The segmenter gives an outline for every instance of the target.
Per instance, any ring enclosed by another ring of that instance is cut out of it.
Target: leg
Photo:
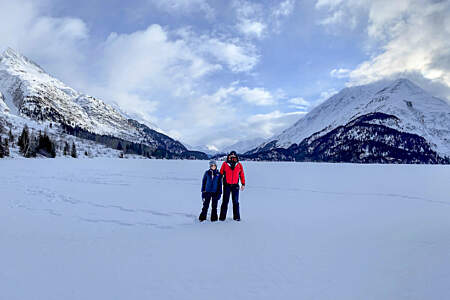
[[[231,190],[230,186],[228,185],[224,185],[223,195],[222,199],[222,203],[221,208],[219,220],[224,221],[226,218],[228,206]]]
[[[211,201],[211,194],[209,193],[205,193],[205,198],[203,203],[203,207],[201,213],[199,217],[199,220],[202,221],[206,220],[210,201]]]
[[[240,216],[239,201],[239,186],[234,186],[232,192],[233,211],[233,219],[236,220],[240,220]]]
[[[215,194],[212,198],[212,204],[211,202],[212,207],[211,214],[211,221],[214,222],[218,220],[217,210],[218,202],[220,198],[220,196],[216,195]]]

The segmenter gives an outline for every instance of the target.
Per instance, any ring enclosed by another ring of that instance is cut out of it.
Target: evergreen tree
[[[73,143],[72,146],[71,156],[74,158],[77,158],[77,152],[75,143]]]
[[[21,134],[18,140],[18,146],[20,147],[20,151],[25,157],[29,157],[30,155],[31,145],[30,136],[29,130],[27,125],[25,125]]]
[[[36,150],[41,154],[47,157],[52,157],[52,158],[56,157],[56,153],[55,146],[53,142],[47,134],[45,132],[43,136],[40,131],[38,138],[38,145]]]
[[[10,127],[9,136],[9,141],[12,145],[14,142],[14,136],[12,132],[12,130]]]
[[[4,153],[4,156],[8,156],[10,155],[9,144],[8,138],[5,138],[4,141],[3,145],[4,151],[3,149]]]
[[[5,155],[5,151],[3,147],[1,135],[0,137],[0,158],[3,158]]]
[[[63,152],[64,156],[65,156],[69,155],[70,147],[67,141],[65,141],[64,149]]]

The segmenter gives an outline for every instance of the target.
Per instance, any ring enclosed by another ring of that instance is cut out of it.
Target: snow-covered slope
[[[444,156],[450,156],[450,106],[448,102],[432,96],[407,79],[399,79],[392,82],[379,82],[367,85],[346,88],[314,109],[292,126],[251,152],[256,153],[260,151],[266,151],[277,147],[287,148],[294,144],[299,144],[305,139],[313,135],[317,138],[325,135],[338,127],[343,126],[360,117],[375,113],[380,113],[397,117],[397,122],[383,122],[383,126],[389,127],[401,132],[414,134],[424,138],[433,150]]]
[[[239,141],[235,143],[234,144],[223,148],[221,152],[226,153],[230,152],[231,151],[235,151],[238,153],[244,153],[260,145],[266,141],[266,139],[262,138],[253,138],[255,139],[243,140]]]
[[[5,102],[4,103],[4,98],[1,92],[0,93],[0,113],[5,113],[9,112],[9,110]]]
[[[57,79],[49,75],[39,66],[27,58],[9,48],[0,56],[0,88],[5,95],[6,101],[12,113],[24,115],[37,120],[50,120],[78,125],[84,129],[100,134],[119,135],[123,137],[137,136],[135,130],[128,123],[127,119],[110,106],[99,100],[89,96],[80,94]]]
[[[47,73],[38,65],[24,56],[9,48],[0,57],[0,91],[3,95],[4,101],[0,101],[0,112],[8,110],[10,114],[31,119],[37,121],[50,121],[61,125],[75,127],[99,135],[111,136],[136,143],[141,143],[155,149],[161,149],[180,154],[187,150],[182,144],[161,133],[147,126],[130,119],[118,110],[98,99],[78,92]]]

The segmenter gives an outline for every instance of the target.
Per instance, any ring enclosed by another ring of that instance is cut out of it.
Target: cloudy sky
[[[155,124],[171,136],[191,145],[207,145],[220,147],[241,140],[259,137],[267,138],[292,124],[313,107],[346,86],[370,82],[384,78],[408,77],[435,95],[450,100],[450,0],[270,0],[260,1],[238,0],[217,1],[207,0],[76,0],[0,0],[0,50],[11,47],[34,60],[50,73],[80,91],[100,98],[119,107],[133,117]]]

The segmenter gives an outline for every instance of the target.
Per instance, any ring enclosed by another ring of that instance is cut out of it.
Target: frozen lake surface
[[[0,299],[197,299],[445,299],[450,297],[450,168],[446,166],[322,164],[312,163],[269,163],[243,162],[246,173],[247,187],[240,197],[242,222],[198,223],[197,218],[201,208],[200,185],[202,176],[209,164],[203,161],[126,160],[115,159],[17,159],[0,161]]]

